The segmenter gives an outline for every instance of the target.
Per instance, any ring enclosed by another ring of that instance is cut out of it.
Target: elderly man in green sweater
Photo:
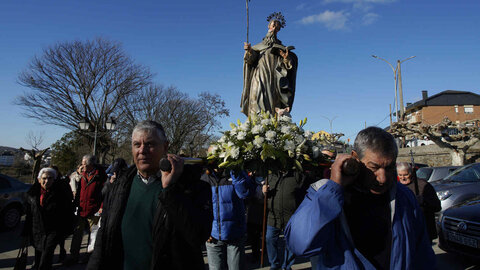
[[[200,180],[201,168],[183,166],[183,159],[175,155],[167,154],[168,144],[163,127],[154,121],[145,121],[138,124],[134,129],[132,135],[132,155],[136,166],[120,172],[112,188],[105,198],[100,229],[98,233],[94,251],[90,259],[87,269],[203,269],[204,265],[201,249],[201,245],[208,239],[210,233],[212,220],[211,205],[211,193],[208,185]],[[171,166],[171,170],[160,171],[160,162],[161,158],[166,158]]]

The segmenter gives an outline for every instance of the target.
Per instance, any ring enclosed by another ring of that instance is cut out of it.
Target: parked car
[[[439,237],[439,247],[445,251],[461,255],[480,260],[480,196],[476,196],[470,200],[459,205],[454,206],[444,212],[440,220]]]
[[[435,181],[431,183],[437,193],[437,195],[441,202],[442,208],[442,212],[453,206],[464,202],[480,194],[480,163],[474,163],[462,167],[456,170],[442,180]]]
[[[30,189],[31,185],[22,182],[6,175],[0,174],[0,227],[4,229],[11,229],[17,226],[24,212],[24,199],[27,191]]]
[[[425,167],[419,168],[416,172],[417,178],[425,179],[428,183],[429,182],[440,180],[446,177],[451,173],[462,166],[443,166],[439,167]]]

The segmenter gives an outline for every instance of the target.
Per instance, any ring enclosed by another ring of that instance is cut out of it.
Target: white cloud
[[[363,12],[367,12],[373,9],[373,4],[368,3],[364,2],[357,2],[353,4],[353,8],[354,10],[358,10]]]
[[[366,3],[379,4],[383,4],[395,2],[398,0],[324,0],[323,3],[325,4],[338,2],[336,3]]]
[[[339,12],[331,11],[327,10],[322,13],[305,17],[300,20],[301,23],[306,25],[310,24],[319,23],[323,24],[327,29],[332,30],[344,30],[348,29],[346,25],[348,18],[350,14],[343,11],[337,11]]]
[[[359,10],[365,12],[367,12],[374,8],[372,7],[377,4],[386,4],[395,2],[398,0],[323,0],[322,4],[339,3],[348,4],[352,4],[354,10]]]
[[[306,5],[306,3],[303,3],[299,5],[296,7],[296,10],[301,10],[305,9]]]
[[[377,20],[380,16],[378,14],[374,13],[368,13],[364,15],[362,19],[362,24],[365,25],[370,25],[377,21]]]

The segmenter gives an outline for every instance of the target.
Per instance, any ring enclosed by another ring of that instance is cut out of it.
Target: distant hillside
[[[0,146],[0,154],[4,152],[5,151],[10,151],[16,153],[16,152],[20,152],[20,150],[16,148],[4,146]]]

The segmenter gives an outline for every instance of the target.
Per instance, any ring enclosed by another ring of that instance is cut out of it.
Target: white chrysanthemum
[[[255,125],[252,129],[252,133],[255,134],[261,134],[259,133],[263,132],[263,126],[261,125]]]
[[[218,142],[223,143],[226,141],[226,136],[222,136],[219,140]]]
[[[281,120],[279,121],[292,122],[292,118],[288,116],[284,115],[282,115],[279,119]]]
[[[302,135],[298,134],[297,136],[296,134],[295,141],[298,145],[299,144],[302,143],[305,139]]]
[[[284,134],[289,134],[291,129],[290,126],[286,125],[283,125],[281,128],[281,132]]]
[[[233,159],[237,159],[239,156],[240,151],[239,147],[233,147],[230,152],[231,156]]]
[[[244,140],[246,136],[247,133],[243,131],[240,131],[237,135],[237,139],[240,140]]]
[[[262,119],[261,122],[262,125],[267,125],[271,124],[271,119],[269,118],[267,119]]]
[[[285,149],[287,151],[294,151],[295,149],[295,143],[293,141],[289,140],[285,140],[284,150]]]
[[[230,133],[231,136],[235,136],[237,133],[237,129],[235,128],[231,130]]]
[[[320,148],[316,146],[313,146],[312,148],[313,158],[318,158],[320,154]]]
[[[276,132],[271,130],[270,130],[266,132],[265,137],[266,135],[266,140],[270,141],[274,140],[276,136]]]
[[[246,131],[249,129],[250,124],[248,120],[244,123],[240,125],[242,126],[238,127],[241,129],[239,130]]]
[[[254,141],[254,145],[258,148],[262,148],[263,144],[263,142],[266,140],[262,137],[259,136],[255,138]]]

